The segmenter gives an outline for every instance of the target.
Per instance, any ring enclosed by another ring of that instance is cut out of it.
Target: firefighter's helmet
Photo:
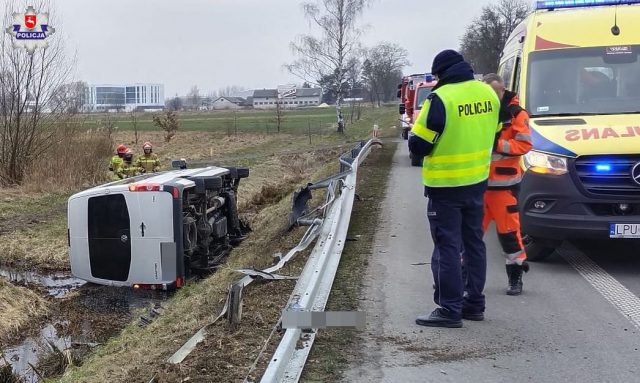
[[[118,145],[118,146],[116,150],[118,155],[119,154],[124,154],[126,153],[128,149],[125,145],[122,144]]]
[[[152,144],[149,142],[145,142],[143,145],[143,150],[148,150],[146,149],[152,150]]]

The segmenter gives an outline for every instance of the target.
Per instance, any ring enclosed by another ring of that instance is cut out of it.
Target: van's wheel
[[[527,235],[523,235],[523,240],[527,257],[527,260],[534,262],[542,261],[549,257],[556,249],[560,244],[560,242],[550,241],[545,241],[537,240]]]
[[[411,164],[411,166],[418,167],[418,166],[422,166],[423,159],[424,158],[415,156],[412,154],[410,154]]]

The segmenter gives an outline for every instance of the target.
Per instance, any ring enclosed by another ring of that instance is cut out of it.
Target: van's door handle
[[[141,236],[144,237],[145,235],[145,229],[146,227],[143,221],[140,226],[141,232]]]

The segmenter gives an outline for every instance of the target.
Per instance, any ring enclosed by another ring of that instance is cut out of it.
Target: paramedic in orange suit
[[[495,221],[499,239],[506,261],[506,269],[508,277],[507,295],[521,295],[523,286],[522,277],[524,272],[528,272],[529,268],[521,235],[517,196],[523,173],[521,165],[521,157],[532,149],[532,145],[528,114],[520,105],[516,94],[505,89],[504,83],[501,77],[496,74],[490,74],[484,77],[484,81],[494,89],[501,100],[500,118],[504,128],[496,136],[492,157],[488,188],[484,200],[484,215],[483,226],[485,233],[491,221]]]

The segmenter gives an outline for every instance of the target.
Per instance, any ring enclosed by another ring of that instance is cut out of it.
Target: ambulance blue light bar
[[[611,164],[606,163],[596,164],[596,171],[600,173],[606,173],[611,172],[612,168]]]
[[[536,5],[536,9],[540,10],[545,9],[553,9],[570,8],[583,7],[600,6],[615,5],[636,4],[640,4],[640,0],[545,0],[541,1],[537,1]]]

